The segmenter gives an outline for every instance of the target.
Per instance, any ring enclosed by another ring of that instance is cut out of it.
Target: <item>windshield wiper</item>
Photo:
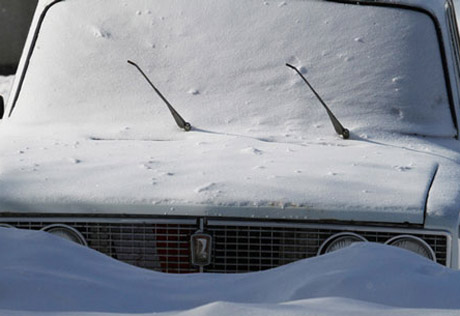
[[[348,139],[350,135],[349,130],[343,127],[343,126],[334,115],[319,95],[310,84],[307,80],[297,68],[289,64],[285,64],[290,68],[291,68],[297,72],[312,91],[324,107],[325,108],[334,128],[337,133],[337,134],[341,135],[344,139]]]
[[[159,96],[165,103],[170,111],[172,115],[178,126],[186,131],[190,131],[191,129],[191,125],[190,123],[185,121],[173,107],[168,101],[161,93],[153,84],[146,75],[136,63],[132,61],[128,60],[127,62],[132,65],[135,66],[144,77]]]

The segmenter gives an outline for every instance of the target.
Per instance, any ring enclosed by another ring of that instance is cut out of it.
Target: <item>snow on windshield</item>
[[[317,1],[255,1],[230,0],[222,1],[200,0],[156,1],[72,0],[54,5],[45,18],[13,117],[18,122],[42,124],[59,123],[74,123],[82,134],[98,137],[115,137],[121,135],[132,138],[152,137],[156,139],[169,139],[178,131],[166,107],[135,69],[125,61],[130,59],[138,63],[184,118],[199,129],[272,139],[294,139],[331,134],[331,127],[324,110],[302,81],[285,63],[292,63],[301,70],[346,127],[356,134],[367,134],[377,130],[440,136],[454,136],[455,132],[450,112],[438,42],[433,22],[428,16],[419,12],[391,8],[349,5]]]

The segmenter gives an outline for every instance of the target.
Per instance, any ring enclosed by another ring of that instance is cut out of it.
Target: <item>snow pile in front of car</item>
[[[51,128],[56,133],[63,133],[70,126],[85,136],[159,139],[168,140],[186,137],[177,128],[165,106],[134,67],[127,63],[128,59],[136,61],[184,118],[201,131],[216,133],[231,133],[244,136],[299,143],[315,137],[329,137],[333,132],[325,111],[295,72],[284,65],[292,63],[308,78],[337,116],[354,134],[367,135],[391,131],[412,134],[451,136],[455,134],[450,111],[438,43],[434,25],[428,16],[419,12],[390,8],[349,5],[319,1],[189,1],[145,1],[81,0],[55,4],[47,13],[25,79],[13,119],[21,123],[39,125],[41,130]]]
[[[233,275],[210,274],[171,275],[140,269],[117,261],[89,249],[43,232],[0,228],[0,266],[0,277],[3,287],[0,303],[0,313],[16,316],[15,312],[34,315],[60,315],[66,312],[78,315],[84,312],[117,313],[161,313],[158,315],[229,315],[233,311],[237,314],[266,315],[304,315],[309,312],[317,312],[321,315],[354,315],[358,312],[383,315],[452,315],[452,311],[440,309],[460,309],[458,294],[460,290],[460,272],[451,270],[411,253],[395,248],[377,244],[363,243],[326,255],[301,261],[263,272]]]

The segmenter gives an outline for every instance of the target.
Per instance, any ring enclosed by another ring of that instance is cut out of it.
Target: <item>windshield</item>
[[[54,5],[46,15],[12,117],[13,122],[37,125],[64,125],[92,137],[111,137],[169,139],[181,133],[164,104],[127,60],[135,61],[177,110],[198,130],[294,142],[333,134],[329,119],[316,98],[297,75],[285,67],[286,62],[292,64],[305,75],[337,117],[353,134],[366,135],[376,131],[451,137],[456,134],[450,109],[436,30],[430,17],[422,13],[405,9],[346,4],[318,1],[297,1],[199,0],[154,1],[140,0],[123,1],[107,0],[68,0]]]

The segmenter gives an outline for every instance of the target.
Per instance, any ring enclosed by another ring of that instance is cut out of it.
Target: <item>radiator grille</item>
[[[208,272],[247,272],[263,270],[275,267],[306,258],[316,256],[319,248],[324,241],[331,236],[344,230],[305,228],[293,228],[262,226],[244,226],[208,226],[207,230],[213,237],[213,260],[211,265],[204,269]],[[445,236],[412,234],[425,240],[433,249],[436,255],[438,263],[446,265],[447,240]],[[399,235],[403,232],[388,233],[384,232],[377,232],[355,231],[369,241],[383,243],[392,237]]]
[[[213,237],[211,265],[204,267],[204,272],[216,272],[225,273],[258,271],[272,268],[302,259],[316,256],[319,248],[324,241],[331,236],[344,230],[331,225],[330,228],[316,228],[312,225],[296,225],[270,224],[270,222],[232,222],[229,226],[223,220],[218,224],[210,224],[205,226],[205,231]],[[200,228],[194,219],[186,223],[169,220],[140,222],[118,221],[98,221],[76,222],[61,220],[60,223],[71,226],[80,231],[90,247],[107,255],[130,264],[149,269],[171,273],[187,273],[198,272],[199,268],[191,264],[190,243],[190,236]],[[447,245],[447,238],[442,235],[419,234],[411,234],[419,237],[427,242],[435,252],[438,263],[446,265]],[[395,236],[407,232],[360,231],[348,230],[364,236],[368,241],[382,243]],[[40,229],[56,221],[49,221],[11,221],[3,222],[19,228],[28,229]]]
[[[150,223],[146,224],[114,223],[97,223],[89,222],[79,223],[65,222],[65,224],[71,226],[79,231],[87,241],[88,246],[107,255],[119,260],[140,267],[170,273],[185,273],[198,272],[198,268],[191,264],[190,255],[190,237],[197,229],[195,224],[176,224]],[[41,222],[33,223],[16,222],[18,223],[7,223],[18,228],[31,229],[40,229],[49,224]]]

